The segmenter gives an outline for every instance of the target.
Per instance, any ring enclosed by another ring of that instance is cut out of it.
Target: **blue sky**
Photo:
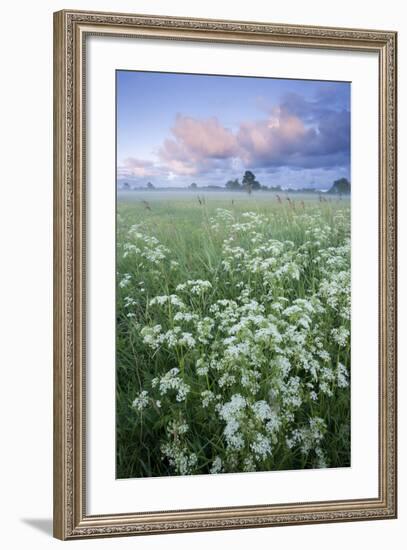
[[[262,184],[294,188],[310,186],[326,189],[339,177],[350,177],[350,84],[341,82],[295,80],[126,71],[117,71],[117,176],[119,185],[126,181],[132,186],[144,186],[150,181],[157,187],[179,186],[186,187],[195,181],[199,186],[212,185],[224,186],[229,179],[241,178],[245,170],[251,170]]]

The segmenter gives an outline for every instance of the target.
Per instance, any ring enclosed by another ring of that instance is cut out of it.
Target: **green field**
[[[271,192],[218,192],[208,193],[157,191],[147,192],[136,191],[117,194],[117,385],[116,390],[117,478],[350,466],[350,199],[281,194],[279,198]]]

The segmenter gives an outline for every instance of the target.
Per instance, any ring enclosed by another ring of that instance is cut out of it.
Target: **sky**
[[[294,188],[313,187],[327,190],[337,178],[345,177],[350,180],[350,82],[340,82],[267,78],[128,71],[117,71],[117,181],[119,188],[125,181],[132,187],[145,187],[149,181],[156,187],[187,187],[192,183],[202,186],[213,185],[224,186],[228,180],[237,178],[241,181],[245,170],[251,170],[262,185]]]

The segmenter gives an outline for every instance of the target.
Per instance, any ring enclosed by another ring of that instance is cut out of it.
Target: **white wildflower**
[[[119,286],[120,288],[124,288],[128,286],[129,285],[131,280],[131,276],[129,273],[125,273],[119,282]]]
[[[137,397],[133,400],[132,406],[139,411],[142,411],[147,406],[149,402],[148,393],[145,389],[143,391],[139,393]]]
[[[346,368],[343,364],[339,362],[337,366],[337,383],[339,388],[343,388],[348,387],[349,383],[348,378],[348,372]]]
[[[193,338],[192,334],[187,332],[183,332],[180,337],[178,341],[178,344],[189,348],[194,348],[196,344],[196,340]]]
[[[216,474],[222,472],[222,461],[220,457],[218,456],[216,456],[212,463],[212,465],[210,471],[211,474]]]
[[[201,392],[201,400],[202,406],[203,408],[207,408],[211,402],[215,401],[215,397],[212,391],[208,390],[205,390]]]
[[[179,284],[176,288],[177,292],[184,291],[188,290],[191,294],[199,295],[213,287],[209,281],[199,279],[197,280],[189,280],[182,284]]]
[[[257,459],[263,460],[271,454],[271,447],[269,439],[260,433],[256,433],[255,440],[251,443],[250,448],[254,453]]]
[[[255,415],[259,420],[264,421],[269,419],[272,417],[272,413],[271,409],[269,405],[266,401],[262,400],[256,402],[251,405],[251,407]]]

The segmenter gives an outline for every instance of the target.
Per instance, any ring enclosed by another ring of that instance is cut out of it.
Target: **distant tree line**
[[[261,191],[284,192],[280,185],[274,186],[261,185],[256,179],[255,175],[250,171],[246,171],[244,174],[241,183],[237,178],[229,181],[225,184],[226,189],[233,191],[245,191],[250,194],[252,191],[263,190]],[[327,192],[330,194],[350,194],[350,183],[346,178],[342,178],[335,181],[332,186]],[[311,187],[303,187],[301,188],[295,188],[289,189],[290,193],[320,193],[322,190]]]
[[[241,182],[238,178],[226,182],[225,187],[214,185],[209,185],[200,187],[194,182],[189,185],[188,189],[193,190],[214,190],[220,191],[226,189],[232,191],[242,191],[250,194],[254,191],[266,191],[279,193],[288,191],[287,189],[282,189],[281,185],[273,186],[262,185],[256,178],[255,174],[248,170],[244,172]],[[344,177],[334,181],[330,189],[325,192],[329,194],[344,195],[350,194],[351,186],[350,182]],[[289,189],[290,193],[297,193],[301,194],[308,193],[321,193],[321,190],[313,187],[305,187],[301,188],[293,188]],[[157,188],[149,181],[145,187],[132,188],[134,190],[154,190]],[[132,190],[128,182],[124,182],[121,186],[123,190]],[[183,188],[175,187],[166,187],[167,190],[180,190]]]

